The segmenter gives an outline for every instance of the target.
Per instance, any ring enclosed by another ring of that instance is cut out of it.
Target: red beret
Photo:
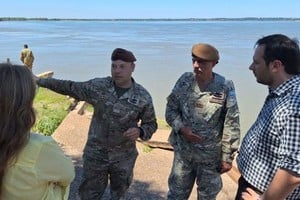
[[[136,61],[136,59],[132,52],[125,49],[120,48],[116,48],[112,53],[111,58],[112,61],[121,60],[127,62],[132,62]]]

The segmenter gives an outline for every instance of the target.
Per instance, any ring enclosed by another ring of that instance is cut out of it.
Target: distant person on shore
[[[157,123],[152,98],[146,89],[139,84],[131,77],[135,67],[136,58],[132,52],[121,48],[117,48],[112,52],[111,59],[111,77],[97,78],[84,82],[77,82],[65,80],[59,80],[51,78],[47,79],[39,79],[37,82],[39,86],[48,88],[56,92],[73,97],[78,100],[90,103],[94,108],[94,112],[88,135],[88,140],[84,149],[83,162],[83,179],[79,189],[81,200],[100,199],[103,195],[108,183],[108,179],[110,179],[110,189],[111,199],[116,200],[123,198],[133,179],[133,170],[138,153],[136,147],[136,141],[139,137],[143,140],[149,140],[157,128]]]
[[[168,181],[169,185],[168,200],[188,200],[195,181],[197,185],[198,199],[214,200],[222,187],[221,174],[229,171],[232,167],[232,162],[239,145],[240,135],[239,113],[234,86],[233,82],[216,73],[213,72],[213,67],[219,62],[219,54],[217,49],[210,44],[199,43],[192,47],[192,54],[193,72],[186,72],[179,78],[167,99],[167,103],[165,117],[172,130],[169,140],[174,148],[174,157],[172,169]]]
[[[39,200],[43,199],[52,200],[67,200],[69,195],[69,186],[75,175],[73,163],[71,159],[65,156],[58,144],[54,141],[52,137],[29,132],[34,124],[36,118],[33,103],[36,89],[36,85],[33,79],[32,73],[24,65],[13,65],[9,63],[1,63],[0,66],[0,125],[0,150],[1,154],[0,165],[0,200]]]
[[[243,139],[237,159],[237,163],[241,174],[236,200],[245,199],[281,200],[285,199],[294,200],[300,200],[300,94],[300,53],[298,41],[281,34],[274,34],[262,38],[257,41],[252,63],[249,68],[253,72],[257,82],[269,86],[269,93],[265,100],[264,104],[256,120]]]
[[[26,44],[24,44],[24,48],[21,50],[21,54],[20,59],[25,66],[26,66],[32,71],[33,64],[34,60],[34,56],[32,50],[28,48],[28,45]]]

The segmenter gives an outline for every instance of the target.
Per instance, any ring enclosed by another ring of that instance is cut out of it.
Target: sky
[[[300,0],[1,0],[1,8],[0,17],[14,17],[37,18],[56,18],[103,19],[145,19],[154,18],[152,19],[163,18],[177,19],[184,18],[232,18],[255,17],[275,17],[300,18]]]

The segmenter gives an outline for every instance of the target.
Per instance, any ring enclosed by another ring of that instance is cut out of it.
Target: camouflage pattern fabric
[[[194,157],[196,154],[182,154],[178,151],[175,151],[172,169],[168,182],[169,184],[169,190],[167,198],[169,200],[186,200],[188,199],[194,185],[195,179],[198,187],[197,193],[198,192],[197,196],[199,200],[211,200],[216,199],[217,194],[219,193],[222,187],[222,181],[219,173],[215,170],[218,166],[218,159],[215,160],[215,162],[212,162],[212,156],[207,159],[200,160]],[[213,156],[216,158],[217,152],[212,152],[216,155]],[[195,176],[191,176],[192,173]],[[208,153],[212,154],[211,152]]]
[[[32,51],[28,48],[24,48],[23,50],[22,48],[20,60],[22,61],[25,66],[27,66],[31,71],[32,69],[32,68],[34,60],[34,56]]]
[[[105,189],[108,179],[108,175],[110,178],[111,194],[114,199],[118,199],[123,195],[130,184],[132,179],[132,173],[137,155],[136,142],[124,137],[123,134],[127,129],[134,127],[140,127],[144,133],[140,136],[142,140],[149,140],[157,128],[156,118],[151,96],[145,88],[133,81],[132,87],[120,97],[117,96],[111,76],[105,78],[97,78],[84,82],[80,82],[52,79],[40,79],[37,84],[62,94],[70,96],[78,100],[90,103],[94,108],[94,112],[89,130],[87,142],[84,151],[84,176],[80,191],[82,195],[82,199],[100,199]],[[96,193],[98,197],[95,198]]]
[[[238,148],[240,139],[240,134],[239,113],[234,86],[233,82],[214,72],[214,78],[205,91],[200,91],[194,74],[190,72],[185,72],[176,83],[171,93],[167,98],[166,119],[172,130],[169,139],[174,148],[175,156],[173,165],[177,165],[182,162],[184,167],[181,170],[173,166],[169,180],[169,200],[183,192],[180,188],[185,188],[188,182],[194,182],[196,177],[197,183],[221,181],[221,179],[216,177],[217,168],[221,161],[223,161],[231,163]],[[194,133],[205,139],[202,143],[193,143],[185,140],[179,132],[180,128],[186,126],[191,127]],[[204,188],[202,184],[198,186],[198,196],[209,196],[213,197],[204,199],[212,199],[222,189],[219,187],[213,187],[207,184]],[[209,174],[211,180],[205,180],[209,177],[204,174]],[[186,159],[178,159],[175,155],[183,155],[178,157]],[[190,181],[186,180],[186,176],[190,176]],[[189,195],[191,188],[185,192]],[[221,185],[221,183],[215,183],[212,185]],[[184,172],[190,168],[189,173]],[[190,160],[185,157],[191,156]],[[213,168],[206,168],[207,165]]]
[[[98,157],[93,156],[94,153],[86,152],[83,158],[84,162],[83,167],[83,175],[79,193],[80,193],[81,199],[101,199],[102,196],[108,183],[108,173],[110,176],[111,200],[117,200],[122,198],[129,187],[132,181],[133,177],[133,170],[134,166],[138,153],[136,149],[127,149],[116,148],[112,149],[102,149],[102,155]]]

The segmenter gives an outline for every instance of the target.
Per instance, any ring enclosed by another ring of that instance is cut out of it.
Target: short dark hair
[[[297,39],[292,39],[285,35],[281,34],[275,34],[267,36],[261,38],[256,42],[256,46],[264,45],[265,46],[264,55],[264,59],[267,65],[271,62],[275,60],[280,60],[283,64],[285,68],[286,73],[291,74],[300,74],[300,56],[299,43]]]
[[[28,45],[26,44],[24,44],[24,48],[28,48]]]

